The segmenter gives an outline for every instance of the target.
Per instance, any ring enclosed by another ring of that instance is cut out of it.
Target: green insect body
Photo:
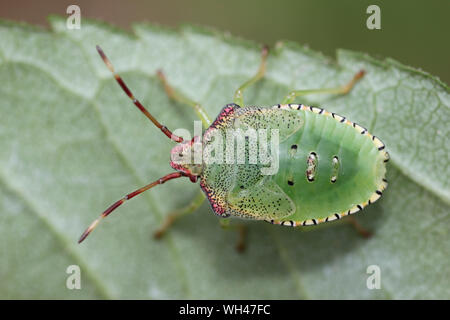
[[[198,176],[201,187],[210,202],[215,213],[222,217],[236,216],[241,218],[262,220],[287,226],[314,225],[322,222],[331,221],[356,212],[378,199],[387,185],[385,178],[386,164],[389,158],[383,143],[364,128],[347,120],[343,117],[318,108],[295,104],[277,105],[272,108],[246,107],[242,108],[234,104],[225,107],[214,122],[203,134],[202,148],[207,148],[212,142],[210,138],[212,132],[219,130],[224,137],[225,131],[230,128],[246,130],[250,128],[259,129],[279,129],[279,169],[274,175],[265,175],[261,173],[261,164],[248,164],[248,150],[243,150],[247,156],[245,164],[209,163],[206,158],[201,165],[179,165],[175,160],[170,164],[174,169]],[[183,143],[173,149],[172,159],[178,155],[190,156],[193,152],[193,141]]]
[[[117,82],[138,109],[165,135],[178,144],[172,149],[170,166],[176,170],[128,194],[108,207],[85,231],[80,238],[80,243],[96,228],[100,221],[128,200],[148,190],[169,180],[186,177],[193,182],[200,181],[200,186],[204,194],[199,193],[187,207],[169,214],[162,226],[155,233],[155,237],[160,238],[175,220],[199,207],[206,197],[215,213],[224,219],[231,216],[265,221],[286,226],[305,226],[335,220],[358,211],[379,199],[387,185],[385,178],[386,168],[385,162],[389,161],[389,155],[380,139],[372,135],[364,128],[338,115],[319,108],[290,103],[297,97],[311,93],[347,94],[365,72],[361,69],[347,85],[335,88],[291,91],[281,104],[271,108],[255,107],[243,107],[243,90],[260,80],[264,76],[268,51],[267,46],[262,49],[260,66],[255,76],[239,87],[234,96],[234,103],[225,106],[213,123],[201,105],[187,98],[170,86],[162,71],[157,72],[169,97],[192,107],[202,121],[205,130],[202,135],[186,141],[174,134],[165,126],[159,123],[132,93],[123,80],[114,70],[113,66],[101,48],[97,46],[97,51]],[[241,237],[237,248],[242,251],[245,231],[242,225],[236,225]],[[219,137],[227,143],[225,149],[218,143]],[[259,161],[254,161],[255,150],[259,150]],[[227,134],[231,131],[238,132],[237,136]],[[242,133],[240,142],[233,142]],[[222,220],[225,228],[228,220]],[[360,228],[362,234],[368,234]]]

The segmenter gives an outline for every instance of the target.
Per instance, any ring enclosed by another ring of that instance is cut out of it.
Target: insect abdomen
[[[385,171],[385,162],[388,156],[381,141],[369,134],[366,129],[343,118],[320,109],[303,106],[293,105],[290,108],[298,108],[299,116],[304,118],[304,126],[288,139],[280,145],[280,162],[278,174],[274,176],[275,181],[294,202],[296,206],[295,213],[283,220],[301,221],[307,224],[313,224],[325,221],[329,218],[354,213],[378,198],[386,186],[384,179]]]

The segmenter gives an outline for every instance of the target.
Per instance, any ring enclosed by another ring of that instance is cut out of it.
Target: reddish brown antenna
[[[179,172],[175,172],[168,174],[161,178],[139,189],[138,189],[133,192],[128,194],[121,199],[117,201],[108,208],[95,220],[91,224],[83,233],[78,241],[80,243],[95,229],[101,220],[107,216],[126,201],[157,185],[162,184],[169,180],[179,178],[183,176],[183,173]]]
[[[110,71],[113,73],[114,77],[120,86],[127,95],[144,115],[157,127],[168,137],[172,140],[176,142],[182,142],[183,140],[182,138],[175,135],[165,126],[160,124],[150,113],[134,96],[123,80],[119,75],[115,73],[114,67],[101,48],[97,44],[96,48],[102,59]]]

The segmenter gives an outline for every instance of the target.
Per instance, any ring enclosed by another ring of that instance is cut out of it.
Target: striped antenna
[[[119,75],[115,73],[114,67],[101,48],[97,44],[96,48],[99,54],[109,70],[113,73],[114,77],[120,86],[127,95],[133,102],[140,111],[157,127],[168,137],[172,140],[176,142],[182,142],[183,140],[182,138],[175,135],[165,126],[160,124],[150,113],[134,96],[123,80]]]
[[[183,173],[179,172],[175,172],[168,174],[161,178],[141,188],[136,190],[133,192],[128,194],[121,199],[117,201],[113,204],[107,209],[95,220],[91,224],[83,233],[78,241],[80,243],[95,229],[101,220],[107,216],[126,201],[154,187],[154,186],[162,184],[169,180],[179,178],[183,176]]]

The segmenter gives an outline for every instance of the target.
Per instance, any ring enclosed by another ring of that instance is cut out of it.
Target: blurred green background
[[[128,29],[131,23],[145,21],[174,27],[186,23],[213,27],[241,37],[272,45],[278,40],[292,40],[309,46],[334,58],[336,48],[342,48],[366,52],[379,58],[390,57],[408,65],[425,70],[439,77],[446,83],[450,83],[450,69],[449,65],[450,43],[446,35],[450,29],[449,15],[450,0],[434,0],[430,1],[412,0],[381,1],[369,0],[310,0],[306,1],[294,0],[281,1],[261,0],[238,1],[234,0],[222,1],[203,0],[129,1],[73,1],[49,0],[45,1],[0,1],[0,18],[22,21],[47,26],[47,15],[52,14],[66,15],[67,5],[74,4],[80,5],[82,17],[100,19]],[[375,4],[381,7],[381,30],[370,30],[366,29],[367,6]]]

